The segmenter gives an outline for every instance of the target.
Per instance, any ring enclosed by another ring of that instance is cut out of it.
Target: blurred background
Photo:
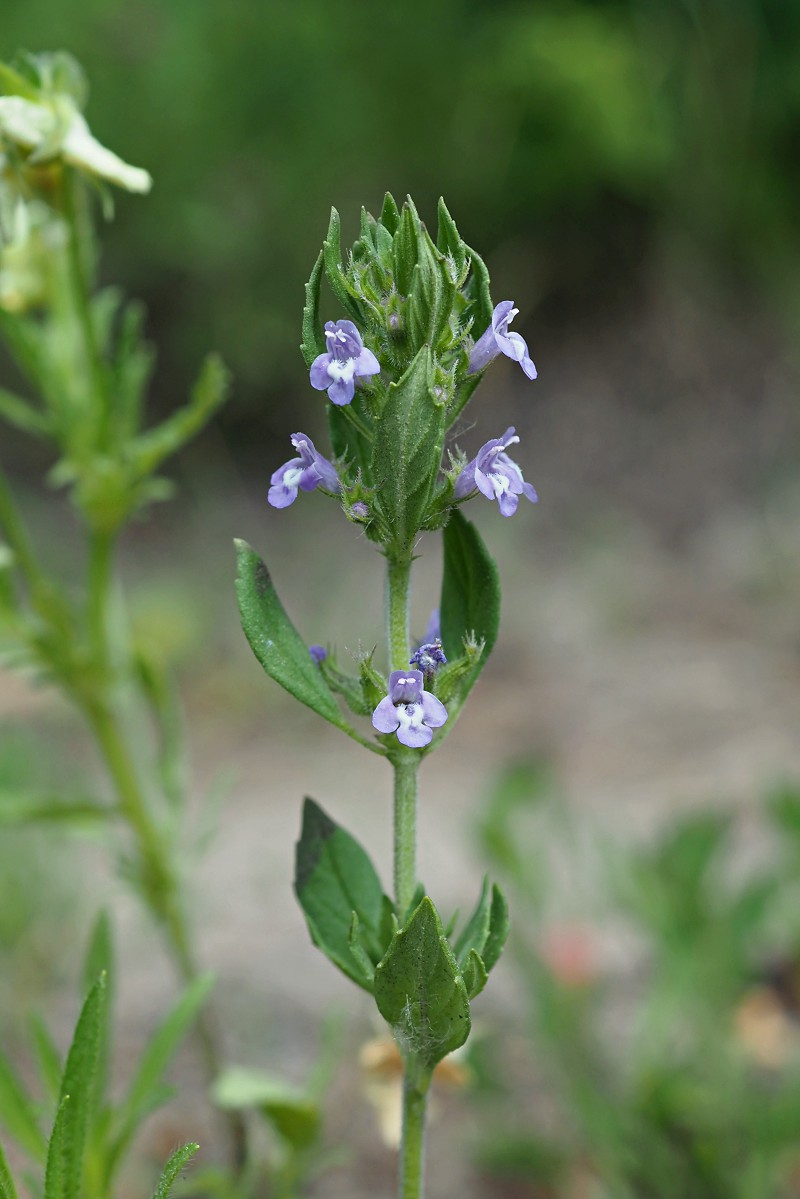
[[[727,1062],[693,1089],[675,1081],[675,1029],[684,1048],[721,1021],[735,1040],[741,1006],[786,1025],[766,1092],[783,1095],[774,1072],[797,1060],[796,920],[786,916],[797,857],[775,865],[792,828],[791,780],[800,776],[800,505],[797,335],[800,330],[800,5],[779,0],[408,0],[402,5],[156,0],[12,0],[4,6],[1,51],[70,49],[92,81],[87,117],[97,137],[156,179],[149,198],[120,195],[104,240],[102,276],[144,299],[160,365],[151,399],[154,416],[183,397],[207,348],[219,349],[234,374],[233,402],[173,467],[179,495],[128,533],[123,564],[137,621],[180,674],[192,731],[198,794],[226,790],[216,838],[196,874],[204,955],[218,970],[232,1054],[300,1074],[316,1052],[314,1028],[329,1000],[355,1010],[354,1044],[368,1033],[367,1011],[309,946],[289,888],[301,793],[309,791],[359,834],[389,873],[388,781],[262,677],[240,633],[233,601],[231,537],[244,536],[266,556],[286,605],[309,641],[372,645],[381,635],[381,568],[373,548],[315,495],[280,514],[265,505],[267,482],[299,428],[326,445],[324,408],[298,353],[303,287],[335,204],[352,241],[361,204],[376,212],[386,191],[412,195],[424,220],[443,194],[464,238],[486,257],[495,301],[513,297],[540,378],[532,384],[500,358],[469,410],[460,443],[469,453],[513,423],[522,437],[519,460],[541,499],[508,522],[477,501],[471,511],[499,562],[507,596],[500,643],[461,724],[423,776],[422,870],[445,907],[468,906],[485,859],[516,888],[521,936],[484,1018],[506,1028],[508,1043],[474,1065],[474,1088],[500,1112],[525,1113],[515,1145],[473,1160],[486,1117],[465,1116],[468,1099],[445,1101],[451,1144],[436,1192],[481,1196],[792,1196],[800,1193],[791,1141],[800,1120],[795,1076],[766,1174],[727,1175],[747,1126],[748,1087],[722,1130],[701,1123],[731,1086]],[[168,970],[122,886],[94,858],[95,895],[61,843],[14,832],[1,851],[18,900],[0,918],[4,973],[0,1027],[71,976],[71,940],[97,901],[112,893],[129,961],[120,986],[122,1018],[133,1041],[172,988]],[[26,770],[44,731],[58,777],[94,770],[59,699],[8,675],[0,678],[7,775]],[[71,571],[71,516],[40,480],[50,464],[22,439],[5,431],[3,456],[55,561]],[[392,1188],[364,1108],[338,1105],[331,1138],[360,1139],[363,1188]],[[772,871],[785,885],[757,928],[723,903],[711,859],[726,885],[746,887],[753,871]],[[437,546],[429,537],[420,561],[413,619],[421,632],[439,591]],[[570,1062],[583,1034],[562,1013],[589,1024],[611,1060]],[[352,1164],[317,1193],[354,1196]],[[721,976],[697,984],[697,971],[723,941]],[[678,968],[664,947],[686,946],[687,929],[707,928]],[[677,999],[658,990],[658,969],[689,982]],[[548,1073],[531,1045],[544,1042],[562,1070]],[[648,994],[660,1033],[633,1013]],[[612,1129],[603,1115],[616,1102],[631,1117]],[[636,877],[619,905],[609,879]],[[625,1173],[633,1142],[646,1166]],[[686,1127],[704,1129],[695,1156]],[[772,986],[778,961],[791,984]]]

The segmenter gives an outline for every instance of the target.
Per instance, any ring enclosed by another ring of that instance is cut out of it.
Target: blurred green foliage
[[[766,288],[794,318],[800,313],[797,144],[800,136],[800,6],[780,0],[461,0],[382,5],[352,0],[334,9],[320,0],[294,4],[201,0],[125,4],[118,0],[18,0],[4,10],[2,53],[67,47],[85,65],[97,99],[89,102],[88,120],[100,139],[154,174],[156,186],[147,201],[123,197],[106,264],[107,275],[125,279],[146,301],[166,355],[158,388],[164,402],[193,371],[200,345],[224,350],[237,381],[236,419],[271,427],[269,406],[283,406],[287,386],[305,395],[296,311],[332,202],[343,212],[379,206],[384,190],[414,193],[423,216],[432,216],[437,195],[444,193],[471,244],[495,246],[494,275],[502,295],[504,261],[523,279],[528,313],[536,301],[569,303],[616,286],[657,246],[663,258],[696,260]]]
[[[503,1111],[503,1094],[511,1091],[501,1046],[485,1047],[476,1064],[490,1126],[479,1156],[489,1173],[525,1179],[524,1195],[563,1199],[579,1194],[612,1199],[792,1199],[800,1193],[800,1022],[800,787],[785,786],[768,797],[761,834],[762,861],[746,865],[736,841],[736,822],[730,814],[701,810],[676,818],[648,845],[600,847],[593,827],[596,896],[589,915],[575,916],[575,894],[588,872],[571,829],[569,850],[570,896],[557,898],[553,868],[553,818],[564,823],[563,803],[555,803],[551,780],[542,769],[517,766],[500,778],[480,823],[481,842],[511,884],[515,954],[529,1014],[529,1071],[536,1079],[536,1096],[526,1107],[524,1125]],[[627,950],[609,961],[609,930],[627,940]]]

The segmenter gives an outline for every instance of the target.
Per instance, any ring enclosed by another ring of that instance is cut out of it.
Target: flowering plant
[[[370,992],[393,1033],[403,1061],[404,1089],[399,1195],[417,1199],[423,1191],[423,1135],[427,1094],[436,1064],[468,1039],[472,1005],[501,954],[508,930],[508,910],[501,891],[485,882],[474,911],[458,931],[445,927],[433,901],[419,884],[416,872],[417,779],[420,762],[450,731],[491,650],[498,632],[500,591],[496,567],[479,533],[460,510],[476,493],[497,501],[502,516],[514,514],[521,494],[533,502],[538,496],[506,451],[520,441],[513,427],[484,444],[470,463],[455,447],[444,460],[449,435],[493,359],[502,353],[518,362],[529,380],[537,376],[524,339],[507,328],[517,311],[511,300],[492,305],[487,268],[478,254],[464,243],[443,201],[439,202],[437,239],[433,241],[410,199],[400,209],[388,194],[378,218],[362,210],[361,235],[347,255],[342,254],[339,216],[333,209],[327,236],[306,288],[302,345],[312,388],[326,392],[332,459],[323,457],[304,433],[291,437],[298,456],[273,473],[267,501],[275,508],[287,508],[302,490],[323,492],[379,546],[386,562],[388,678],[363,654],[355,676],[342,671],[330,649],[306,644],[282,605],[265,564],[248,544],[238,541],[237,592],[244,631],[263,670],[299,700],[375,754],[388,759],[394,770],[394,898],[389,897],[363,848],[314,801],[306,799],[296,863],[296,892],[314,942],[353,982]],[[409,596],[412,563],[420,532],[440,530],[444,540],[444,573],[438,614],[413,653],[409,637]],[[320,293],[323,274],[344,317],[321,323]],[[368,716],[377,740],[357,725]]]

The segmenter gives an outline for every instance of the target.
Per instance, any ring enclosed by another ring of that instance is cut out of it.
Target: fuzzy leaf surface
[[[469,1003],[466,987],[454,955],[443,932],[438,914],[431,900],[426,896],[416,909],[407,924],[396,933],[386,954],[375,971],[375,998],[380,1012],[393,1029],[401,1047],[418,1057],[427,1070],[432,1070],[439,1061],[467,1040],[471,1023]]]

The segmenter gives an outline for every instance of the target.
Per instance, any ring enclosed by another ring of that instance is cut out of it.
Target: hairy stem
[[[428,1085],[426,1078],[421,1084],[416,1081],[410,1063],[406,1062],[403,1087],[403,1116],[398,1181],[398,1199],[424,1199],[424,1169],[425,1123]]]

